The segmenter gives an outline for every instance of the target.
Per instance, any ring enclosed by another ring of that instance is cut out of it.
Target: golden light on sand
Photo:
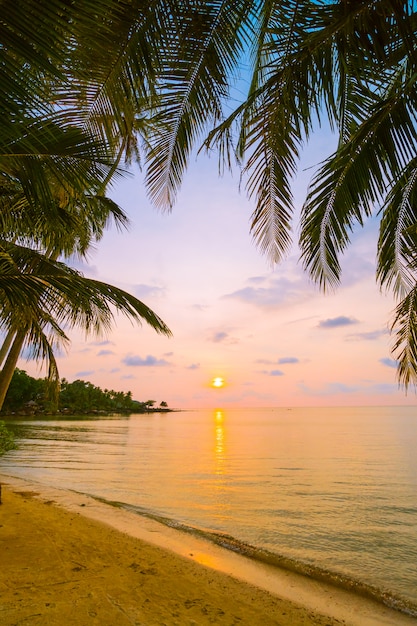
[[[220,388],[224,386],[225,382],[223,378],[221,377],[215,377],[212,381],[212,386],[215,388]]]

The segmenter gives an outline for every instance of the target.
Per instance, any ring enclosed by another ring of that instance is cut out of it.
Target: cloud
[[[390,395],[394,393],[398,392],[398,385],[393,384],[389,383],[380,383],[372,386],[372,391],[378,394],[383,394]]]
[[[84,371],[80,371],[75,373],[75,376],[78,378],[85,378],[85,377],[93,375],[95,372],[94,370],[88,370]]]
[[[194,363],[186,367],[186,369],[191,370],[196,370],[200,368],[200,363]]]
[[[223,331],[219,331],[212,336],[211,341],[213,341],[215,343],[219,343],[223,341],[228,338],[228,333],[227,333]]]
[[[283,376],[284,374],[285,373],[280,370],[275,369],[273,370],[263,370],[261,373],[268,376],[272,376],[274,377],[279,376]]]
[[[306,395],[311,396],[325,396],[353,394],[357,393],[361,388],[357,385],[348,385],[342,382],[334,382],[325,384],[322,388],[317,389],[313,389],[301,382],[298,386],[302,392]]]
[[[298,358],[294,357],[281,357],[276,360],[260,359],[256,360],[256,363],[268,365],[272,365],[279,364],[279,365],[286,364],[293,364],[298,363],[300,362]]]
[[[319,316],[316,315],[314,315],[310,316],[301,318],[295,318],[287,322],[287,325],[298,324],[315,319]]]
[[[396,369],[398,365],[398,363],[397,361],[390,358],[382,358],[378,361],[382,364],[388,367]]]
[[[357,340],[374,341],[386,335],[390,335],[388,329],[383,329],[381,330],[377,330],[368,332],[351,334],[347,337],[348,339]]]
[[[266,277],[264,276],[257,276],[253,277],[250,277],[248,280],[249,283],[259,284],[266,281]]]
[[[365,384],[347,385],[346,383],[340,382],[327,383],[323,387],[314,389],[306,385],[302,382],[298,386],[302,393],[308,396],[320,397],[338,395],[351,395],[355,394],[368,396],[381,395],[381,394],[390,395],[398,391],[398,385],[390,383],[381,383],[370,381],[366,381]]]
[[[292,279],[283,276],[264,279],[265,286],[248,286],[223,296],[224,299],[233,299],[265,309],[273,309],[284,305],[286,306],[303,301],[308,298],[311,291],[306,279],[303,275],[297,275]],[[259,285],[262,281],[261,277],[253,278],[248,281]]]
[[[109,350],[100,350],[97,354],[97,356],[106,356],[116,354],[113,351]]]
[[[164,287],[159,287],[155,285],[138,284],[133,287],[134,293],[137,298],[142,300],[143,299],[145,300],[149,298],[160,298],[165,296],[166,290]]]
[[[133,367],[162,367],[170,365],[170,363],[164,359],[158,359],[156,356],[148,355],[144,358],[137,356],[126,356],[122,361],[126,366]]]
[[[208,336],[207,340],[214,343],[221,343],[225,342],[228,344],[233,344],[238,343],[238,339],[229,334],[229,330],[222,330],[218,331],[211,331],[210,337]]]
[[[338,316],[338,317],[326,319],[319,322],[318,327],[321,328],[336,328],[356,324],[359,322],[355,318],[344,316]]]
[[[109,340],[104,340],[100,341],[95,341],[89,342],[89,346],[90,345],[98,347],[105,346],[114,345],[114,342]]]

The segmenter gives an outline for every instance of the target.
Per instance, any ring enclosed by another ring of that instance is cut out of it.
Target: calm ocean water
[[[142,515],[151,515],[171,525],[200,531],[230,548],[273,563],[282,563],[318,577],[332,578],[341,585],[369,593],[390,604],[417,615],[417,407],[327,408],[194,410],[162,414],[133,415],[128,418],[59,420],[53,418],[13,421],[13,428],[21,439],[19,449],[0,458],[0,472],[78,491],[120,504]]]

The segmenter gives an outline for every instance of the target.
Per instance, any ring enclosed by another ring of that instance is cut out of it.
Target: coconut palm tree
[[[57,260],[61,256],[84,255],[93,240],[99,240],[111,216],[119,226],[127,223],[126,215],[105,196],[106,186],[115,178],[121,155],[130,153],[129,132],[114,132],[115,115],[94,114],[94,105],[83,106],[82,100],[90,101],[85,89],[94,89],[91,76],[86,80],[86,64],[78,53],[86,35],[90,37],[96,18],[89,14],[91,3],[80,0],[75,8],[65,2],[25,2],[23,6],[6,1],[2,5],[1,48],[2,88],[0,98],[4,119],[0,132],[0,292],[1,296],[0,327],[7,332],[0,354],[3,369],[0,374],[0,408],[22,347],[28,345],[37,359],[48,358],[50,377],[57,383],[59,379],[54,353],[57,346],[68,343],[67,331],[76,325],[88,332],[108,332],[116,312],[121,312],[137,322],[145,321],[158,332],[170,335],[169,329],[155,313],[140,301],[118,288],[86,278]],[[103,2],[96,8],[103,10],[107,22],[101,33],[102,38],[117,21],[117,37],[122,26],[115,2]],[[131,98],[122,112],[130,110]]]
[[[24,247],[3,242],[0,247],[0,292],[2,303],[0,314],[0,328],[7,329],[12,337],[3,368],[0,374],[0,405],[1,407],[22,348],[26,344],[31,350],[34,357],[38,360],[49,359],[49,378],[56,383],[60,380],[53,351],[58,347],[68,343],[67,331],[77,326],[87,333],[99,335],[110,331],[116,313],[121,313],[138,323],[145,321],[157,332],[170,336],[171,332],[162,320],[146,305],[123,290],[103,282],[87,278],[63,263],[49,259],[45,255]]]
[[[136,321],[144,320],[158,332],[170,334],[169,329],[148,307],[128,294],[109,285],[87,280],[61,263],[57,264],[57,259],[75,256],[84,257],[92,243],[99,241],[111,219],[119,229],[128,225],[126,214],[115,203],[100,193],[106,182],[92,178],[95,187],[80,187],[78,177],[73,187],[70,175],[62,184],[48,159],[39,163],[42,167],[43,186],[47,188],[48,201],[31,191],[31,184],[27,185],[27,170],[25,157],[14,158],[5,158],[0,187],[0,200],[2,223],[2,232],[0,238],[0,253],[2,260],[2,272],[0,279],[3,308],[0,314],[0,324],[7,332],[0,354],[0,364],[4,364],[0,374],[0,408],[3,401],[20,353],[25,344],[37,360],[46,359],[49,363],[49,379],[56,384],[50,388],[57,390],[59,374],[54,355],[55,348],[69,343],[66,329],[80,325],[87,333],[108,331],[113,315],[111,308],[121,311]],[[6,285],[12,280],[13,293]],[[57,270],[60,282],[56,283]]]
[[[80,0],[73,4],[60,0],[25,0],[23,12],[18,1],[2,0],[7,81],[13,96],[5,109],[18,118],[21,127],[11,124],[6,133],[7,158],[11,158],[15,144],[32,156],[28,168],[42,169],[32,158],[35,153],[52,158],[47,137],[37,140],[37,115],[50,120],[52,134],[82,129],[83,137],[69,146],[75,159],[64,163],[72,177],[85,157],[79,180],[81,188],[88,174],[107,180],[126,157],[143,159],[149,193],[156,205],[169,210],[174,204],[191,153],[203,143],[209,149],[217,148],[222,168],[237,160],[255,205],[251,228],[255,241],[274,264],[290,249],[294,210],[291,183],[301,151],[323,119],[328,120],[340,139],[337,148],[316,172],[302,212],[300,246],[305,269],[325,289],[336,287],[340,280],[339,257],[347,247],[352,229],[374,214],[381,219],[377,279],[382,288],[392,288],[399,301],[393,325],[397,337],[393,352],[399,358],[399,379],[406,387],[417,380],[417,338],[415,254],[416,72],[416,3],[396,0],[279,1],[275,0],[160,0],[144,1]],[[26,183],[31,197],[47,199],[48,186],[43,184],[41,176]],[[21,77],[28,69],[33,95],[28,95]],[[58,179],[64,155],[50,164]],[[243,66],[248,90],[243,94],[240,79]],[[33,117],[19,118],[22,102]]]
[[[339,258],[349,244],[351,232],[373,215],[381,222],[378,246],[377,280],[382,288],[392,289],[399,302],[391,328],[397,334],[393,351],[399,362],[398,378],[405,387],[417,382],[417,263],[416,252],[417,108],[417,8],[415,3],[393,0],[304,2],[267,0],[263,2],[219,2],[199,3],[194,16],[186,20],[179,42],[169,52],[160,105],[161,132],[151,135],[148,174],[149,187],[157,204],[171,206],[195,138],[212,124],[205,147],[218,149],[223,167],[235,158],[241,166],[249,194],[256,200],[251,227],[255,241],[275,264],[289,249],[293,224],[292,181],[302,149],[325,118],[338,136],[337,150],[317,169],[301,214],[300,254],[306,271],[324,289],[335,288],[340,281]],[[249,41],[248,91],[238,106],[226,117],[226,105],[230,105],[230,81],[242,58],[240,54]]]

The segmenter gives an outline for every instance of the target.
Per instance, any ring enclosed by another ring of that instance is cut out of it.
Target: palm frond
[[[396,357],[398,362],[398,367],[397,371],[399,382],[407,390],[410,384],[417,384],[417,285],[415,285],[401,302],[396,306],[395,315],[391,330],[395,331],[396,335],[396,339],[393,348],[393,353]]]
[[[313,180],[303,211],[300,242],[304,266],[323,288],[338,284],[340,277],[339,254],[344,251],[349,242],[349,236],[355,224],[362,224],[365,217],[370,215],[383,200],[385,191],[392,181],[400,177],[409,160],[414,156],[417,145],[416,112],[413,101],[415,94],[414,80],[404,79],[404,71],[401,67],[394,76],[387,94],[369,113],[367,119],[360,124],[348,143],[338,149],[334,156],[325,163]]]
[[[153,119],[156,129],[149,141],[147,174],[146,178],[150,196],[156,205],[169,210],[174,202],[190,155],[197,139],[210,123],[219,122],[222,116],[222,104],[229,92],[229,80],[235,71],[250,27],[249,11],[252,3],[246,0],[217,0],[213,2],[199,5],[184,3],[184,11],[180,20],[174,20],[165,51],[163,71],[159,81],[160,96],[156,113]]]
[[[417,237],[417,159],[412,159],[389,193],[382,211],[382,215],[378,245],[378,255],[377,278],[379,283],[388,289],[392,287],[395,294],[403,298],[412,288],[416,281],[415,272],[417,267],[416,263]]]
[[[146,305],[125,291],[102,282],[86,278],[76,271],[57,261],[53,261],[34,251],[14,244],[3,242],[0,251],[0,291],[3,307],[1,314],[3,326],[15,325],[15,311],[19,311],[26,321],[39,320],[41,310],[59,325],[64,323],[71,328],[77,326],[85,330],[87,334],[92,333],[98,334],[109,331],[116,312],[121,313],[137,323],[146,322],[157,332],[170,337],[171,332],[164,322]]]

